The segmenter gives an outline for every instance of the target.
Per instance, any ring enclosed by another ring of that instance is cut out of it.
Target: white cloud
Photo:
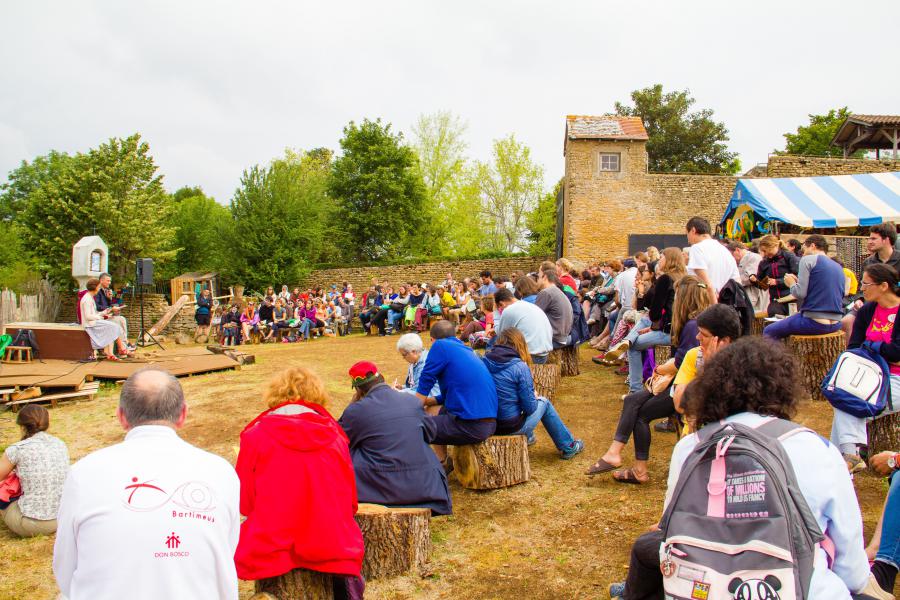
[[[768,152],[783,145],[781,134],[804,122],[806,114],[846,105],[859,112],[900,114],[900,88],[894,80],[890,53],[853,51],[855,42],[893,38],[900,11],[896,0],[873,0],[866,4],[866,36],[858,41],[848,34],[844,1],[669,2],[660,0],[636,3],[515,1],[438,3],[421,1],[310,3],[275,1],[257,4],[198,1],[60,3],[35,0],[7,5],[0,29],[0,54],[4,71],[4,91],[0,99],[0,174],[48,150],[82,151],[112,137],[140,131],[149,142],[170,188],[197,184],[226,203],[246,166],[268,162],[286,147],[335,147],[348,120],[381,117],[405,132],[420,113],[449,108],[468,121],[471,156],[487,160],[493,139],[515,132],[545,167],[548,188],[561,174],[564,115],[571,113],[605,113],[634,89],[661,81],[669,89],[690,88],[700,107],[710,107],[731,131],[731,146],[748,166],[765,160]]]

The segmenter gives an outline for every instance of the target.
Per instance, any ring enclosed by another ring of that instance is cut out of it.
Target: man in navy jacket
[[[434,435],[433,426],[423,410],[421,402],[411,395],[396,390],[387,385],[374,364],[367,362],[358,362],[350,370],[356,394],[354,400],[345,410],[339,421],[348,437],[356,481],[358,501],[393,506],[430,508],[435,515],[452,514],[452,505],[445,472],[426,441]]]

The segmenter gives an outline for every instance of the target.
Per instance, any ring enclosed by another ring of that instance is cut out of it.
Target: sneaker
[[[630,342],[627,340],[623,340],[611,348],[609,350],[606,354],[607,360],[616,360],[620,358],[625,355],[628,351],[630,347]]]
[[[605,365],[604,360],[606,355],[605,353],[601,353],[591,358],[593,359],[592,360],[595,364],[604,365]]]
[[[874,575],[870,573],[869,579],[865,588],[859,592],[859,597],[870,598],[878,600],[894,600],[894,596],[889,592],[882,589],[876,580]]]
[[[657,422],[654,426],[654,431],[661,433],[677,433],[673,423],[671,419],[667,419]]]
[[[624,598],[625,584],[624,582],[616,582],[609,585],[609,593],[611,600],[620,600]]]
[[[843,454],[843,457],[847,465],[849,473],[852,474],[862,471],[866,469],[866,464],[859,456],[847,454]]]
[[[580,439],[576,439],[570,447],[562,452],[561,457],[564,460],[568,460],[572,458],[583,451],[585,446],[584,442]]]
[[[527,444],[528,446],[532,446],[536,444],[536,438],[534,434],[534,432],[527,437]]]
[[[616,371],[616,374],[623,375],[628,375],[629,373],[629,368],[627,364],[620,366]]]

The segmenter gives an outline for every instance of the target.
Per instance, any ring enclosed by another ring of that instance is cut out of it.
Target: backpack
[[[725,284],[719,293],[718,298],[718,302],[725,305],[732,306],[738,315],[741,327],[741,336],[749,335],[753,324],[755,320],[755,312],[752,302],[743,287],[738,283],[732,279]]]
[[[39,358],[39,347],[33,330],[29,329],[19,329],[15,335],[10,346],[29,347],[31,348],[33,358]]]
[[[890,372],[887,362],[880,354],[881,342],[873,342],[865,341],[861,347],[845,351],[837,359],[821,383],[821,392],[834,408],[859,418],[866,418],[878,416],[888,407],[893,411],[890,383]]]
[[[721,600],[737,598],[807,598],[812,575],[816,544],[827,548],[827,541],[800,491],[789,459],[780,442],[794,434],[810,430],[786,420],[771,418],[754,428],[737,423],[723,422],[709,424],[698,432],[698,445],[685,462],[670,501],[659,524],[664,541],[659,550],[666,598]]]

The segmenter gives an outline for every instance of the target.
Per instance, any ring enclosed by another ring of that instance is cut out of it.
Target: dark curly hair
[[[789,419],[796,414],[801,395],[794,360],[782,344],[759,337],[744,337],[725,347],[703,366],[702,374],[686,388],[684,401],[685,415],[697,428],[742,412],[752,412],[765,416],[771,416]]]

